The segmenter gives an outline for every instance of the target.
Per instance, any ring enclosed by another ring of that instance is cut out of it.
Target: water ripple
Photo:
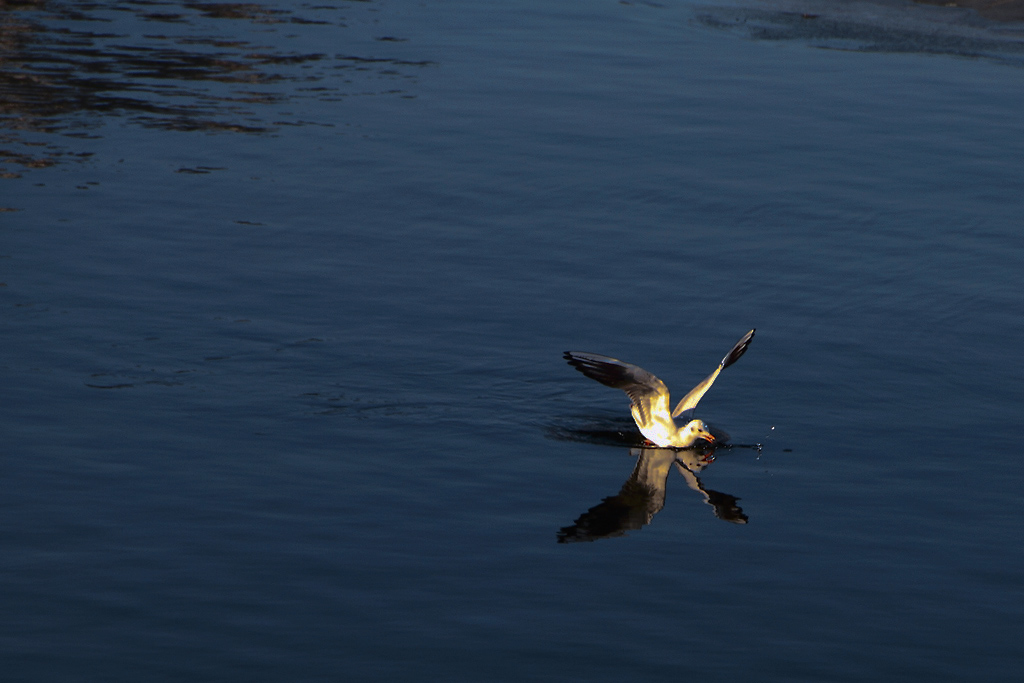
[[[282,9],[264,3],[116,2],[101,6],[90,2],[31,2],[0,6],[0,146],[0,177],[19,177],[24,171],[84,157],[53,141],[51,134],[86,139],[102,136],[101,127],[113,119],[126,119],[130,124],[162,130],[267,134],[284,125],[331,125],[304,117],[291,120],[264,110],[299,98],[331,103],[354,95],[411,96],[407,90],[420,68],[434,64],[430,60],[411,59],[403,46],[400,55],[366,53],[370,45],[394,46],[407,40],[392,36],[372,39],[350,29],[343,11],[366,12],[367,3]],[[339,53],[302,49],[312,44],[348,47]],[[288,35],[277,34],[277,26],[287,27]],[[151,33],[154,24],[160,24],[162,32]]]

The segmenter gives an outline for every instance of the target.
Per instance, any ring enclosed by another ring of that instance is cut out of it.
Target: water
[[[770,681],[1010,681],[1019,678],[1024,594],[1018,430],[1024,375],[1017,348],[1024,332],[1022,76],[1019,27],[944,8],[869,3],[791,4],[535,3],[359,2],[287,6],[198,3],[27,3],[0,8],[4,47],[2,300],[4,415],[0,648],[7,680],[590,680],[703,678]],[[747,354],[724,373],[696,410],[736,446],[683,457],[688,469],[638,451],[624,396],[578,375],[560,357],[569,348],[614,355],[649,369],[681,397],[749,327],[759,330]],[[621,515],[587,542],[556,542],[594,507]],[[630,498],[639,456],[653,485]]]

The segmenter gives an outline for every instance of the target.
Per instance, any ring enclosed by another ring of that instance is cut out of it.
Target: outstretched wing
[[[693,410],[718,377],[721,371],[738,360],[746,351],[756,331],[752,329],[738,341],[721,362],[718,368],[693,389],[681,400],[672,413],[673,418]],[[685,419],[689,420],[690,414],[685,414]]]
[[[637,366],[610,357],[586,352],[566,351],[563,355],[569,364],[588,377],[608,386],[623,390],[640,413],[644,424],[650,423],[652,410],[668,412],[669,393],[665,384],[654,375]]]

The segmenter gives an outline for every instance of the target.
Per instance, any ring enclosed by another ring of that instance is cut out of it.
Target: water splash
[[[757,455],[756,459],[760,460],[761,455],[764,448],[765,444],[772,435],[775,429],[775,426],[771,426],[767,434],[763,438],[763,440],[758,442],[754,445],[757,451]]]

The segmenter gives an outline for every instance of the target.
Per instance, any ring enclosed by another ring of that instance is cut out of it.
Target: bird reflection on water
[[[733,523],[747,523],[747,518],[736,504],[737,498],[705,489],[697,476],[714,458],[714,449],[728,441],[728,435],[693,417],[694,409],[722,371],[729,367],[745,354],[756,331],[751,329],[739,339],[711,374],[698,384],[672,409],[668,387],[657,377],[640,367],[608,356],[588,352],[566,351],[564,357],[570,365],[588,377],[608,386],[625,391],[631,402],[631,414],[636,426],[646,439],[643,447],[630,450],[639,458],[633,473],[616,496],[609,497],[579,517],[573,526],[561,529],[558,535],[559,542],[587,541],[619,535],[646,525],[664,507],[666,484],[670,469],[675,465],[692,489],[701,493],[718,518]]]
[[[705,488],[697,475],[715,460],[715,447],[709,445],[685,449],[649,447],[634,447],[629,450],[638,460],[631,474],[617,494],[606,498],[578,517],[572,525],[562,528],[556,536],[559,543],[581,542],[620,536],[649,524],[655,515],[664,507],[668,477],[673,467],[683,476],[689,488],[700,493],[718,519],[737,524],[745,524],[749,520],[737,503],[738,497]]]

